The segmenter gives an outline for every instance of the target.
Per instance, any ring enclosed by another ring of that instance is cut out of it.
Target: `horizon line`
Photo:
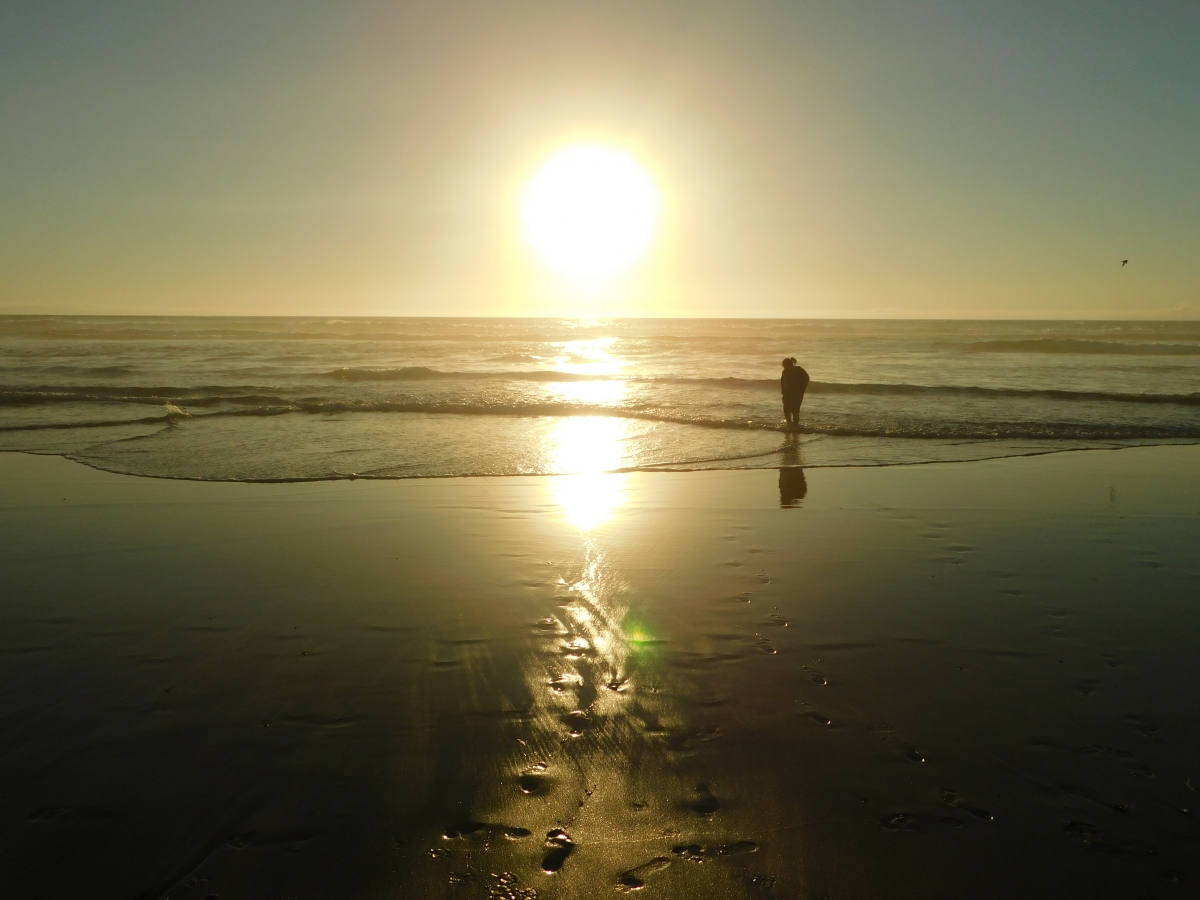
[[[900,315],[888,316],[869,315],[851,316],[817,315],[804,316],[744,315],[734,316],[706,315],[643,316],[635,315],[502,315],[445,315],[346,313],[112,313],[46,312],[32,313],[0,312],[0,319],[72,318],[81,319],[215,319],[251,320],[260,319],[394,320],[429,320],[596,321],[820,321],[843,322],[900,321],[925,322],[1115,322],[1149,322],[1200,323],[1200,314],[1193,317],[1050,316],[1044,317],[931,316]]]

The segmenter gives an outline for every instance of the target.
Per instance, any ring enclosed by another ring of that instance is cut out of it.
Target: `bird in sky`
[[[1128,264],[1129,261],[1130,260],[1126,259],[1121,261],[1121,266],[1123,267]]]

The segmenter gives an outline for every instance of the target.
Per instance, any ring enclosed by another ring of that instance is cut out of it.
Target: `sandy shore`
[[[1170,447],[904,468],[736,472],[274,485],[188,483],[115,476],[54,458],[0,453],[0,896],[189,898],[608,897],[627,889],[648,897],[957,898],[1190,896],[1200,887],[1200,681],[1200,447]]]

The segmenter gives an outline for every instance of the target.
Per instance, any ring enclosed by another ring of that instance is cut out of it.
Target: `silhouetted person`
[[[787,428],[799,427],[799,414],[805,391],[810,381],[808,373],[802,368],[798,366],[795,357],[789,357],[782,361],[783,371],[781,377],[781,388],[785,418]]]
[[[779,484],[780,506],[784,508],[799,507],[806,496],[808,489],[804,469],[799,467],[785,467],[779,469]]]

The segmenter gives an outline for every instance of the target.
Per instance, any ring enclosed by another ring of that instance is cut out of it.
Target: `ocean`
[[[368,318],[24,317],[0,317],[0,449],[59,454],[104,470],[160,477],[232,481],[268,481],[577,473],[639,470],[893,465],[1001,457],[1093,448],[1200,441],[1200,322],[1053,322],[762,320],[611,320]],[[812,377],[797,434],[784,432],[778,382],[782,357],[795,356]]]

